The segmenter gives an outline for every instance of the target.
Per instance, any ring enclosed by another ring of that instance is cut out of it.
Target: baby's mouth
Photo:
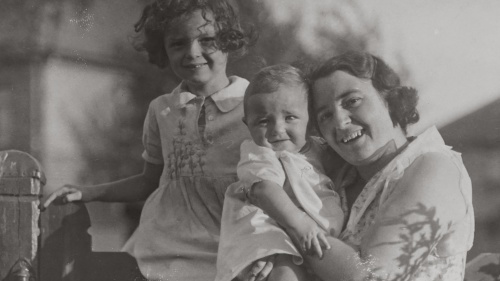
[[[341,138],[340,141],[341,143],[346,144],[350,142],[352,142],[358,139],[365,134],[363,129],[360,130],[356,131],[348,134],[348,135]]]

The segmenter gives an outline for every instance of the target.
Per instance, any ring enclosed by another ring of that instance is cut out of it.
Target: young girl
[[[144,170],[141,174],[118,181],[94,186],[65,185],[51,195],[44,204],[45,208],[57,197],[65,202],[77,201],[105,201],[126,202],[146,200],[138,227],[123,249],[135,257],[142,273],[147,279],[162,280],[212,280],[215,275],[223,197],[226,187],[237,180],[235,169],[239,158],[238,149],[243,139],[248,138],[248,134],[241,121],[243,113],[242,100],[248,81],[235,76],[229,77],[225,73],[229,53],[241,50],[248,44],[250,38],[240,27],[234,11],[225,0],[173,0],[155,2],[145,8],[135,30],[144,32],[145,39],[141,46],[148,52],[151,62],[161,67],[168,64],[175,74],[184,80],[171,93],[160,96],[151,102],[144,124],[143,141],[145,149],[142,155],[145,161]]]
[[[245,94],[244,103],[245,116],[243,120],[247,126],[253,139],[242,142],[240,161],[237,169],[239,181],[227,188],[222,218],[221,239],[217,264],[218,269],[216,281],[228,281],[248,270],[248,266],[253,262],[264,257],[277,254],[276,262],[268,280],[311,280],[304,270],[296,264],[301,264],[303,254],[315,254],[321,258],[323,248],[329,248],[326,236],[338,236],[344,220],[344,213],[340,206],[340,198],[334,189],[333,183],[325,174],[323,166],[334,169],[341,166],[342,161],[326,151],[327,145],[318,138],[306,137],[308,122],[308,93],[307,86],[300,71],[292,66],[284,65],[277,65],[262,69],[251,82]]]

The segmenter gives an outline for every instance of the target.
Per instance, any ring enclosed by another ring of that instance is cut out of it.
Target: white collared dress
[[[150,280],[213,280],[216,273],[216,260],[218,247],[223,200],[226,188],[237,180],[236,169],[239,158],[239,147],[243,140],[250,137],[248,131],[242,121],[243,111],[243,96],[249,81],[232,75],[227,87],[209,97],[196,96],[188,91],[182,82],[172,93],[160,96],[151,102],[144,124],[143,139],[144,148],[143,157],[145,161],[164,166],[159,186],[147,199],[143,208],[139,225],[123,249],[135,257],[143,275]]]

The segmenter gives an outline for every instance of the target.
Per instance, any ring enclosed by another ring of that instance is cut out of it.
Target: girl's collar
[[[230,84],[226,87],[216,92],[209,96],[214,102],[216,104],[220,111],[225,112],[231,111],[235,108],[242,102],[244,93],[249,83],[246,79],[235,76],[230,76],[229,78]],[[180,85],[173,90],[172,94],[177,95],[177,106],[180,108],[185,107],[188,102],[196,98],[203,98],[196,95],[188,91],[184,81],[179,84]]]

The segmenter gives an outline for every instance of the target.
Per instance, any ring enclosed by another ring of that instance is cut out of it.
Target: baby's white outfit
[[[247,140],[242,143],[240,159],[237,170],[239,181],[229,186],[225,194],[222,218],[221,233],[217,263],[217,274],[216,281],[229,281],[241,273],[256,260],[274,254],[288,254],[294,256],[294,260],[301,262],[302,258],[299,252],[293,244],[291,239],[279,225],[259,208],[251,204],[247,199],[246,194],[253,184],[265,180],[271,181],[283,187],[285,191],[295,204],[317,222],[320,227],[330,236],[338,236],[343,225],[344,215],[340,198],[334,187],[333,183],[325,174],[324,167],[333,161],[327,145],[322,139],[313,137],[308,140],[307,147],[300,153],[293,153],[286,151],[274,151],[269,148],[257,146],[252,140]]]

